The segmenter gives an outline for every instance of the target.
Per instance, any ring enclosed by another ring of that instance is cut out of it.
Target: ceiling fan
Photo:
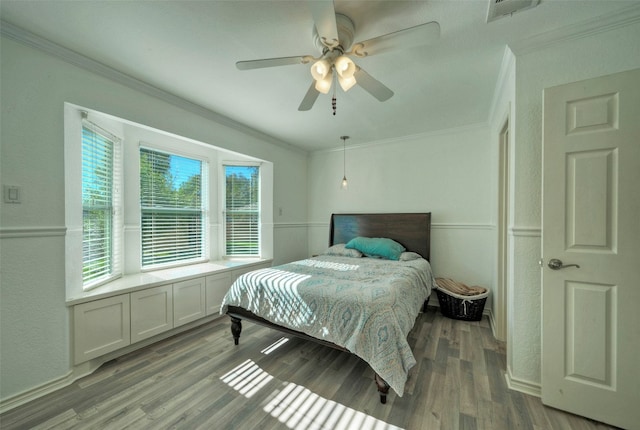
[[[345,15],[335,12],[333,0],[310,0],[309,4],[315,25],[313,33],[314,43],[321,53],[319,57],[308,55],[239,61],[235,65],[240,70],[246,70],[289,65],[314,63],[311,67],[312,83],[298,108],[299,111],[306,111],[311,109],[320,93],[327,94],[336,81],[345,92],[357,84],[381,102],[388,100],[394,94],[392,90],[370,75],[353,61],[350,57],[363,57],[380,54],[393,49],[402,49],[431,43],[439,38],[440,27],[437,22],[429,22],[366,40],[354,43],[355,29],[353,21]],[[335,95],[333,101],[333,110],[335,116]]]

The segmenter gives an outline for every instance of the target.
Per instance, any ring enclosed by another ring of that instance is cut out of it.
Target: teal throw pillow
[[[350,249],[355,249],[361,252],[368,257],[376,257],[391,260],[399,260],[400,256],[405,249],[402,245],[389,238],[379,238],[357,237],[352,239],[346,244],[345,248]]]

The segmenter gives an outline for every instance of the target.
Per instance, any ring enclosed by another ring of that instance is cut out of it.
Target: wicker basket
[[[436,290],[441,312],[444,316],[455,319],[470,321],[480,321],[489,292],[486,288],[483,293],[471,295],[460,295],[443,288],[440,284]]]

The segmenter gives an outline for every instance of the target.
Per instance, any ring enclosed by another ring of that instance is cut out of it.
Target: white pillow
[[[345,248],[345,244],[344,243],[340,244],[337,244],[330,247],[323,253],[324,255],[341,256],[357,258],[361,258],[363,255],[361,252],[355,249],[349,249]]]
[[[411,261],[416,259],[420,259],[423,257],[419,254],[414,252],[404,252],[400,255],[399,260],[402,261]]]

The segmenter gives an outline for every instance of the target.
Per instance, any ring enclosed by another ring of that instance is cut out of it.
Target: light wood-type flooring
[[[543,406],[540,399],[507,389],[505,379],[505,345],[494,339],[486,318],[479,322],[464,322],[444,318],[434,307],[419,316],[409,338],[418,364],[412,368],[403,398],[391,391],[386,405],[380,404],[370,367],[355,356],[296,338],[283,338],[282,333],[245,321],[239,346],[234,346],[229,327],[229,319],[225,317],[109,362],[92,374],[61,390],[7,412],[0,417],[0,428],[5,429],[198,429],[365,429],[388,430],[401,428],[409,430],[488,429],[607,429],[611,427]]]

